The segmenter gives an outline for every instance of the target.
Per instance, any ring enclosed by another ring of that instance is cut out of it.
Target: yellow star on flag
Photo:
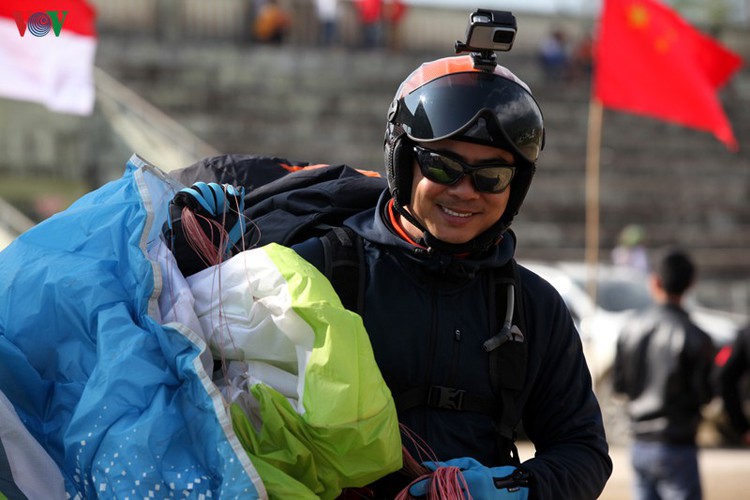
[[[705,35],[684,20],[661,0],[604,0],[594,63],[595,69],[594,96],[604,107],[648,116],[693,128],[710,131],[732,151],[737,151],[739,146],[719,99],[718,91],[744,63],[741,58],[716,40]]]
[[[642,29],[646,27],[649,21],[649,17],[648,12],[644,6],[639,4],[631,5],[628,11],[628,19],[629,23],[633,28],[638,29]]]

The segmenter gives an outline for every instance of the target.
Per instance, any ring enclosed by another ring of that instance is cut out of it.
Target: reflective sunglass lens
[[[424,175],[432,181],[444,184],[451,184],[455,182],[463,176],[463,168],[454,162],[449,162],[453,165],[448,164],[445,158],[435,153],[421,149],[416,149],[418,162]]]
[[[478,191],[485,192],[497,192],[499,184],[499,180],[496,176],[492,177],[476,174],[473,179],[475,186]]]
[[[506,167],[488,167],[478,169],[473,172],[473,177],[477,190],[486,192],[497,193],[502,191],[508,187],[513,175],[513,169]]]

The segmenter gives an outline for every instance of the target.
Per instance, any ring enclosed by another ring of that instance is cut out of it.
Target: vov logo
[[[50,31],[54,32],[55,36],[59,36],[68,13],[68,11],[14,11],[13,14],[20,36],[24,38],[26,31],[37,37],[42,37],[47,35]]]

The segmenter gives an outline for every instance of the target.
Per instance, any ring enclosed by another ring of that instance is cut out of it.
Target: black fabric
[[[496,444],[500,455],[509,457],[511,464],[516,465],[520,464],[516,442],[521,425],[521,408],[516,404],[515,399],[523,388],[528,360],[528,338],[521,342],[507,341],[490,352],[490,379],[493,385],[493,390],[501,396],[502,417],[498,420],[496,432]],[[523,312],[523,289],[518,266],[514,259],[501,268],[504,272],[494,272],[491,290],[498,295],[490,300],[490,304],[508,304],[508,295],[512,293],[513,304],[512,325],[516,326],[524,336],[528,332]],[[491,332],[498,332],[502,327],[504,319],[500,311],[506,312],[506,308],[498,307],[496,312],[490,314]]]
[[[737,439],[750,430],[750,415],[746,415],[744,409],[744,402],[746,398],[750,372],[750,324],[740,331],[731,347],[731,353],[724,365],[719,367],[717,375],[720,395],[724,404],[724,408]]]
[[[246,240],[262,245],[272,242],[289,245],[303,241],[314,236],[320,236],[332,228],[343,225],[343,221],[351,216],[375,205],[380,194],[386,187],[384,179],[365,176],[346,166],[335,166],[318,169],[299,171],[250,192],[245,197],[246,208],[245,213],[249,219],[248,230]]]
[[[364,305],[364,264],[361,240],[353,231],[347,228],[339,227],[331,230],[321,237],[325,261],[323,274],[329,279],[340,298],[344,307],[361,315]]]
[[[631,432],[636,440],[653,441],[675,444],[694,445],[702,417],[700,409],[711,401],[713,394],[710,375],[714,365],[715,347],[710,336],[696,325],[681,306],[671,303],[657,305],[633,318],[628,322],[618,336],[613,371],[613,389],[628,397],[627,409],[631,424]]]
[[[426,406],[451,410],[476,412],[491,416],[497,420],[496,434],[496,445],[508,463],[517,462],[517,453],[515,443],[521,418],[521,413],[514,400],[523,387],[528,354],[527,344],[522,335],[518,341],[505,342],[490,352],[490,379],[494,394],[500,394],[500,398],[487,398],[464,389],[435,385],[414,387],[404,392],[393,394],[398,413],[402,413],[418,406]],[[513,294],[511,321],[521,332],[526,332],[522,304],[520,278],[515,260],[511,259],[504,265],[494,270],[489,292],[488,307],[491,333],[499,332],[506,319],[509,292]]]
[[[188,167],[169,173],[172,177],[187,185],[199,182],[229,184],[246,189],[244,203],[247,229],[242,242],[237,243],[247,249],[273,242],[289,246],[314,237],[322,236],[332,228],[342,226],[344,219],[375,206],[380,195],[387,187],[386,180],[371,173],[365,174],[347,165],[315,165],[278,158],[253,155],[223,155],[204,159]]]
[[[226,183],[245,187],[246,191],[268,184],[273,181],[285,176],[296,168],[310,166],[305,162],[296,162],[276,157],[242,154],[226,154],[205,158],[183,169],[172,171],[168,174],[186,186],[189,186],[196,182],[215,182],[221,184]]]

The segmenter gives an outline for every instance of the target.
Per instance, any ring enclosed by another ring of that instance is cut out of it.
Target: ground
[[[700,453],[699,459],[701,476],[703,483],[704,500],[721,500],[747,498],[749,488],[745,482],[750,472],[750,448],[741,449],[729,448],[703,448]],[[612,447],[610,451],[614,466],[613,473],[599,500],[627,500],[631,499],[632,470],[630,466],[627,446],[616,445]],[[524,460],[532,456],[534,451],[533,447],[530,443],[522,442],[519,447],[520,458]]]

